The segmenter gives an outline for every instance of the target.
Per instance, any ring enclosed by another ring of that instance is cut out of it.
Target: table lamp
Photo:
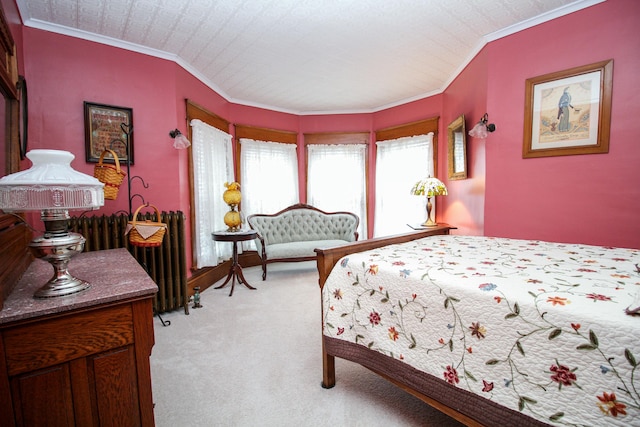
[[[431,198],[435,196],[440,196],[448,194],[446,187],[438,178],[428,177],[419,181],[412,187],[411,192],[412,195],[421,196],[427,196],[427,203],[426,207],[427,213],[427,220],[421,225],[424,227],[433,227],[437,226],[437,223],[431,219],[431,215],[432,205]]]
[[[35,257],[43,259],[51,263],[54,269],[54,276],[34,294],[34,298],[45,298],[69,295],[88,289],[90,284],[74,277],[67,271],[67,265],[72,257],[83,250],[85,241],[84,237],[77,233],[69,232],[69,210],[88,210],[97,209],[104,205],[104,184],[93,177],[76,171],[69,165],[75,156],[71,152],[56,150],[39,149],[28,152],[26,156],[32,163],[32,168],[5,176],[0,179],[0,208],[6,212],[41,211],[41,218],[45,226],[45,235],[34,238],[28,245]]]

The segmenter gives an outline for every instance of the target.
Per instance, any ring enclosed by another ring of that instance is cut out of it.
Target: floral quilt
[[[431,237],[346,256],[336,265],[323,287],[324,335],[358,344],[391,357],[458,387],[549,424],[575,426],[640,425],[640,318],[626,313],[640,294],[640,250],[486,237],[449,235]]]

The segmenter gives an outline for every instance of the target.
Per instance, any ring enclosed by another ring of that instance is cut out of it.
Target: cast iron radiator
[[[86,240],[84,252],[120,248],[126,248],[143,267],[158,286],[158,291],[153,305],[155,313],[163,313],[183,307],[185,314],[189,314],[188,307],[185,243],[184,215],[181,211],[169,213],[162,211],[160,221],[167,224],[167,229],[161,246],[148,248],[131,245],[125,232],[129,219],[128,214],[124,213],[107,216],[103,215],[73,217],[69,220],[71,230],[84,236]],[[158,221],[156,214],[148,212],[137,216],[139,221],[145,220]]]

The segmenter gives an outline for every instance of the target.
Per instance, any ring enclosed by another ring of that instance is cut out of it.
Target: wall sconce
[[[494,132],[496,128],[494,123],[488,124],[488,115],[489,114],[485,113],[478,123],[469,131],[469,135],[473,137],[482,139],[486,138],[489,132]]]
[[[181,133],[179,129],[175,129],[175,130],[169,132],[170,137],[174,139],[174,143],[173,144],[174,148],[179,149],[183,149],[189,147],[191,144],[189,140]]]
[[[90,284],[74,277],[67,271],[67,266],[72,257],[83,250],[86,238],[77,233],[70,232],[68,228],[69,210],[86,210],[97,209],[104,205],[104,185],[96,178],[74,170],[70,164],[75,156],[68,151],[39,149],[28,152],[26,156],[33,164],[31,168],[5,176],[0,179],[0,208],[7,212],[41,211],[41,218],[45,226],[45,235],[34,238],[28,246],[35,257],[43,259],[51,263],[54,269],[54,276],[34,294],[34,298],[47,298],[69,295],[88,289]]]

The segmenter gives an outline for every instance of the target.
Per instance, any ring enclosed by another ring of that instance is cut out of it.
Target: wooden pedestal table
[[[249,241],[255,239],[258,233],[254,230],[241,230],[237,231],[217,231],[212,233],[212,237],[214,241],[233,242],[233,253],[231,261],[232,263],[226,279],[223,284],[216,287],[215,289],[219,289],[224,287],[231,279],[231,288],[229,296],[232,296],[235,285],[236,279],[241,283],[251,290],[255,290],[255,288],[248,284],[242,273],[242,268],[238,261],[238,256],[237,243],[243,241]]]

